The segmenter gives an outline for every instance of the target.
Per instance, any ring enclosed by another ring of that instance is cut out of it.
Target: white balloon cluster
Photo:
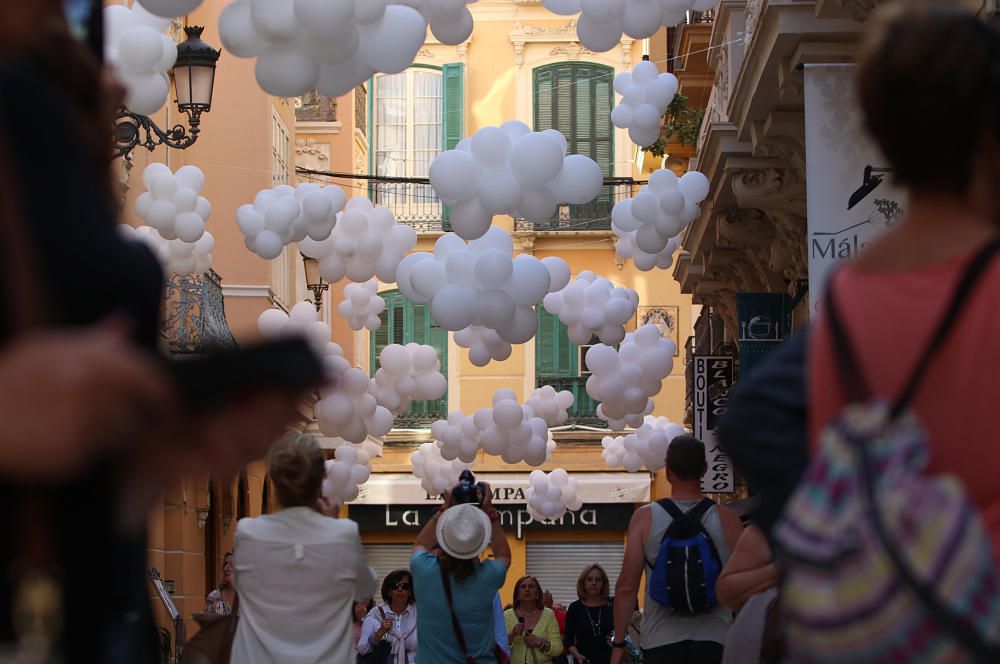
[[[662,169],[653,173],[648,182],[634,198],[618,201],[612,211],[612,231],[620,237],[615,246],[618,256],[624,259],[632,259],[639,270],[646,271],[657,267],[664,269],[670,266],[674,252],[680,244],[679,233],[698,216],[700,203],[705,200],[709,192],[709,181],[701,172],[689,171],[679,178],[670,170]]]
[[[103,10],[104,32],[104,59],[113,66],[118,77],[126,88],[125,104],[130,110],[143,115],[151,115],[160,109],[166,101],[170,86],[168,71],[173,66],[177,56],[177,45],[162,32],[171,24],[169,18],[163,18],[148,11],[137,1],[132,8],[118,4],[107,5]]]
[[[401,292],[416,303],[429,303],[433,319],[444,329],[458,332],[472,325],[495,330],[500,339],[510,344],[524,343],[534,337],[537,327],[537,319],[534,307],[547,293],[560,290],[568,283],[569,267],[560,257],[548,257],[540,261],[534,256],[523,254],[512,259],[513,243],[509,233],[495,225],[483,236],[466,244],[460,237],[452,233],[441,236],[435,244],[434,253],[418,252],[406,256],[399,265],[395,280]],[[506,353],[506,347],[499,348],[494,340],[487,341],[484,333],[479,333],[480,340],[493,358]],[[477,334],[470,332],[460,340],[473,346]],[[477,353],[476,362],[488,363],[484,355]]]
[[[652,397],[659,393],[663,380],[673,371],[673,360],[676,347],[673,341],[663,338],[656,325],[648,324],[626,335],[618,351],[604,344],[593,345],[587,352],[586,363],[592,374],[587,380],[586,391],[592,398],[601,402],[597,409],[597,416],[608,422],[609,428],[619,431],[628,426],[635,428],[641,426],[644,417],[653,411]]]
[[[489,229],[494,215],[505,214],[538,222],[551,218],[556,212],[558,203],[585,204],[599,195],[603,180],[603,171],[591,158],[580,155],[566,156],[567,144],[565,136],[553,129],[533,133],[524,122],[510,121],[499,127],[483,127],[475,135],[460,142],[456,149],[443,152],[431,164],[429,174],[430,182],[441,200],[454,206],[451,211],[451,223],[457,235],[466,240],[478,239]]]
[[[658,74],[657,66],[649,61],[640,61],[631,72],[623,72],[615,76],[614,88],[622,97],[622,101],[611,112],[611,121],[618,128],[627,129],[633,142],[642,147],[651,146],[660,136],[660,120],[674,98],[678,89],[678,79],[671,73]]]
[[[525,403],[525,407],[530,409],[535,416],[543,418],[550,427],[562,425],[568,420],[569,414],[568,410],[572,407],[574,400],[572,392],[566,390],[557,392],[551,385],[545,385],[535,390]]]
[[[344,289],[344,300],[338,305],[338,313],[347,320],[351,330],[359,331],[364,328],[373,331],[378,330],[381,326],[381,320],[379,316],[385,309],[386,303],[377,293],[378,286],[376,281],[372,279],[361,284],[351,283],[347,284]]]
[[[624,325],[635,315],[639,301],[638,293],[633,289],[614,286],[610,280],[598,276],[590,271],[584,271],[561,292],[551,293],[544,298],[543,305],[548,312],[559,317],[560,321],[567,326],[569,339],[577,345],[589,344],[593,336],[597,335],[602,343],[610,346],[621,342],[625,335]]]
[[[589,49],[596,52],[609,51],[620,43],[623,32],[634,39],[645,39],[653,36],[661,26],[672,26],[681,23],[685,17],[685,12],[690,10],[703,11],[714,8],[719,0],[542,0],[542,4],[555,14],[570,15],[582,12],[577,25],[577,31],[580,42]]]
[[[398,223],[391,210],[384,207],[375,207],[367,197],[359,196],[349,200],[329,236],[321,240],[308,237],[300,241],[298,247],[302,254],[319,261],[320,274],[329,283],[339,282],[346,277],[355,283],[364,283],[375,277],[384,283],[395,283],[397,268],[404,257],[417,244],[417,234],[411,227]]]
[[[257,324],[259,333],[267,339],[273,340],[299,336],[305,338],[319,355],[343,355],[341,347],[331,341],[331,327],[320,319],[314,305],[306,300],[294,305],[289,314],[275,308],[265,310],[258,317]]]
[[[145,221],[167,240],[179,239],[187,243],[196,243],[205,232],[205,224],[213,208],[207,199],[199,195],[205,184],[205,175],[197,166],[189,165],[180,167],[175,174],[166,164],[153,162],[144,169],[142,179],[147,190],[136,198],[136,210],[139,217]]]
[[[534,520],[545,520],[561,518],[567,511],[575,511],[581,509],[583,504],[582,499],[577,493],[578,487],[577,479],[572,477],[563,469],[557,468],[547,474],[540,470],[533,470],[529,476],[530,486],[526,492],[528,500],[527,512]]]
[[[166,273],[187,276],[193,274],[202,274],[210,270],[215,240],[211,233],[206,231],[196,243],[186,243],[179,239],[166,240],[151,226],[142,226],[135,228],[127,224],[119,224],[119,230],[128,239],[145,243],[157,257]]]
[[[436,37],[443,43],[454,45],[464,42],[472,33],[472,17],[465,5],[472,0],[407,0],[404,5],[386,0],[235,0],[223,10],[219,20],[220,34],[224,47],[236,57],[256,58],[255,72],[258,83],[263,90],[275,96],[294,97],[314,89],[331,97],[339,97],[379,72],[395,75],[411,65],[425,40],[428,20]]]
[[[342,444],[335,449],[334,459],[329,459],[325,462],[326,470],[326,476],[322,484],[322,495],[339,506],[358,497],[360,485],[368,481],[371,471],[371,459],[375,458],[379,453],[378,445],[371,441],[366,441],[360,445]]]
[[[657,472],[666,466],[666,454],[669,444],[675,437],[684,433],[683,427],[665,417],[646,416],[642,425],[629,435],[615,437],[607,436],[602,439],[602,455],[610,469],[623,468],[628,472],[637,472],[644,467],[651,472]]]
[[[245,237],[245,244],[249,250],[267,260],[276,258],[286,245],[306,239],[323,240],[328,238],[337,222],[338,214],[345,206],[346,197],[342,189],[336,186],[321,187],[311,183],[304,183],[296,186],[282,185],[259,191],[252,204],[244,204],[236,210],[237,225]]]
[[[421,480],[421,487],[430,495],[436,496],[453,487],[458,483],[459,476],[464,470],[473,468],[475,464],[465,462],[458,458],[448,459],[443,457],[439,443],[428,443],[421,444],[417,451],[410,456],[414,475]]]
[[[380,354],[380,366],[372,382],[374,395],[380,407],[384,407],[394,415],[400,415],[409,409],[412,401],[433,400],[440,399],[447,391],[447,379],[440,371],[441,366],[435,347],[410,343],[405,346],[394,344],[384,347]]]
[[[193,11],[202,4],[203,0],[143,0],[143,6],[150,12],[158,16],[166,18],[173,18],[183,16]]]
[[[454,333],[455,344],[463,348],[469,349],[469,360],[475,366],[484,368],[491,360],[504,361],[512,355],[512,345],[503,339],[496,330],[477,325],[472,325]]]
[[[466,462],[473,461],[480,447],[488,454],[502,457],[505,462],[513,464],[523,462],[533,466],[540,466],[550,458],[555,448],[555,444],[548,432],[548,423],[542,414],[546,412],[545,404],[548,396],[538,396],[538,389],[531,397],[536,398],[535,406],[541,405],[542,409],[537,415],[531,406],[519,404],[513,391],[500,387],[492,397],[493,408],[480,408],[474,415],[465,415],[458,411],[450,413],[447,420],[438,420],[432,426],[432,435],[440,444],[441,453],[445,459],[460,459]],[[552,415],[550,409],[551,420],[557,423],[561,414],[558,410]],[[566,397],[558,397],[560,404],[566,403]]]

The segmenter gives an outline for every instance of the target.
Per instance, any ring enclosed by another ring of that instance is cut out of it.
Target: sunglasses
[[[405,582],[396,583],[393,587],[393,589],[398,590],[402,590],[409,591],[411,588],[411,584]]]

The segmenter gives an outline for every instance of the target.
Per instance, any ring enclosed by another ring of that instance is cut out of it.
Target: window
[[[569,412],[569,423],[586,424],[605,426],[596,414],[597,403],[586,393],[586,380],[589,375],[584,360],[585,353],[590,345],[578,346],[569,340],[567,327],[556,317],[539,306],[538,311],[539,326],[536,335],[536,386],[550,385],[558,391],[568,390],[574,394],[574,403]],[[591,343],[596,343],[597,339],[591,339]]]
[[[272,187],[289,183],[290,134],[285,124],[276,110],[272,108]],[[294,287],[293,254],[294,250],[286,246],[275,260],[271,262],[272,276],[272,288],[274,297],[279,305],[288,310],[294,302],[295,296]]]
[[[371,335],[371,346],[370,364],[372,375],[378,369],[379,355],[385,346],[393,344],[405,345],[411,342],[433,346],[437,351],[441,366],[441,372],[447,377],[448,332],[434,322],[430,314],[429,306],[411,302],[398,291],[391,291],[379,294],[386,302],[386,309],[379,315],[383,325]],[[396,419],[396,427],[429,427],[434,420],[446,418],[448,413],[447,406],[447,395],[439,400],[413,402],[409,411]]]
[[[534,70],[534,129],[538,131],[553,128],[563,133],[568,143],[568,153],[588,156],[601,166],[605,176],[614,175],[614,137],[610,116],[613,105],[613,87],[614,69],[591,63],[566,62],[543,66]],[[592,204],[563,207],[559,217],[564,222],[570,220],[607,220],[603,227],[609,227],[611,208],[613,204],[611,188],[606,186],[603,192]]]
[[[463,64],[445,64],[443,68],[415,67],[398,74],[377,76],[373,81],[372,90],[373,158],[372,169],[375,175],[389,177],[428,178],[431,162],[444,150],[453,149],[463,136]],[[376,183],[371,194],[375,203],[392,208],[399,221],[434,223],[425,230],[441,230],[440,223],[448,215],[429,184],[397,183]]]

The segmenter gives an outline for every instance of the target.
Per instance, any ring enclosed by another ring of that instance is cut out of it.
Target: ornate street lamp
[[[147,116],[135,114],[123,106],[116,115],[114,128],[115,148],[113,158],[123,157],[130,162],[132,151],[139,145],[151,151],[161,144],[177,149],[186,149],[195,143],[200,133],[200,118],[202,113],[211,111],[216,65],[221,53],[202,39],[203,26],[189,26],[184,28],[188,38],[177,46],[177,59],[170,73],[174,83],[178,109],[188,116],[190,129],[181,124],[165,130],[160,128]]]
[[[317,312],[321,312],[323,292],[329,289],[329,284],[325,283],[320,273],[319,263],[317,259],[303,256],[303,261],[307,288],[313,292],[313,302],[316,308]]]

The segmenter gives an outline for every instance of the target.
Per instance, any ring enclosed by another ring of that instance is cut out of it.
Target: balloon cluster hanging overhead
[[[236,57],[256,58],[255,73],[260,88],[273,95],[292,98],[314,90],[331,97],[341,96],[379,72],[390,74],[402,72],[412,64],[425,39],[428,21],[435,36],[443,43],[454,45],[464,42],[472,33],[472,17],[465,5],[472,0],[408,0],[404,3],[384,0],[234,0],[220,15],[220,34],[224,47]]]
[[[405,346],[394,344],[384,347],[380,354],[380,366],[372,382],[375,397],[379,405],[388,409],[393,415],[398,416],[410,409],[412,401],[438,400],[447,393],[447,379],[440,373],[441,365],[436,349],[432,346],[410,343]]]
[[[259,333],[267,339],[274,340],[292,337],[304,337],[317,353],[326,358],[327,356],[343,358],[343,352],[340,346],[331,341],[331,327],[320,319],[314,305],[306,300],[294,305],[289,313],[274,308],[263,311],[258,317],[257,324]],[[335,381],[350,365],[338,360],[329,361],[324,359],[330,378]]]
[[[621,102],[611,112],[611,121],[616,127],[628,130],[629,136],[634,143],[642,147],[649,147],[656,142],[660,134],[660,120],[673,100],[678,90],[678,79],[671,73],[658,74],[657,66],[649,61],[639,61],[631,72],[622,72],[615,76],[614,88],[622,97]]]
[[[657,326],[649,324],[641,327],[635,332],[627,334],[618,350],[603,344],[594,345],[587,351],[586,364],[592,374],[587,380],[586,391],[592,398],[601,402],[597,409],[597,414],[612,430],[619,431],[628,426],[635,428],[642,425],[644,416],[651,414],[653,409],[652,397],[660,392],[663,380],[672,372],[676,347],[673,341],[662,337]]]
[[[666,454],[669,444],[676,436],[684,434],[684,428],[665,417],[646,416],[641,426],[628,435],[615,437],[607,436],[602,439],[602,455],[610,469],[624,468],[628,472],[637,472],[645,467],[649,472],[657,472],[666,466]]]
[[[442,456],[440,443],[422,443],[417,451],[411,455],[411,460],[414,476],[421,480],[421,487],[430,495],[435,496],[440,495],[457,484],[461,473],[467,469],[472,469],[475,464],[471,462],[467,463],[457,458],[447,459]]]
[[[367,197],[358,196],[349,200],[328,237],[318,241],[311,236],[299,241],[298,247],[302,254],[319,261],[320,275],[329,283],[339,282],[346,277],[355,283],[364,283],[376,277],[385,284],[397,281],[397,269],[404,256],[417,244],[417,234],[411,227],[398,223],[390,208],[375,207]]]
[[[373,279],[361,284],[353,283],[347,284],[344,289],[344,300],[338,305],[338,313],[348,321],[349,326],[352,330],[359,331],[364,328],[373,331],[378,330],[381,326],[380,314],[385,310],[386,301],[377,294],[378,285],[376,281]]]
[[[200,194],[205,184],[205,176],[198,167],[191,165],[180,167],[175,174],[165,164],[153,162],[143,170],[142,181],[147,190],[138,196],[135,203],[137,215],[148,224],[128,233],[130,237],[146,242],[157,254],[167,271],[181,275],[205,273],[211,266],[211,255],[215,242],[211,234],[205,231],[205,224],[211,214],[212,207],[209,201]]]
[[[508,232],[494,225],[484,236],[467,243],[453,233],[445,234],[436,241],[433,253],[419,252],[408,255],[400,263],[394,279],[402,293],[413,302],[429,304],[434,321],[446,330],[458,332],[473,325],[491,329],[507,344],[523,344],[535,336],[537,321],[534,306],[549,293],[562,289],[569,277],[569,268],[561,258],[549,257],[541,260],[529,255],[519,255],[513,259],[513,242]]]
[[[321,487],[322,495],[337,506],[358,498],[360,486],[369,480],[371,472],[371,460],[380,454],[379,445],[370,440],[357,445],[345,443],[335,448],[334,459],[329,459],[325,462],[326,474]]]
[[[561,322],[568,327],[569,340],[578,345],[587,345],[596,334],[602,344],[613,345],[622,341],[626,334],[624,325],[634,317],[639,303],[639,296],[635,290],[623,287],[615,287],[610,280],[598,276],[590,271],[584,271],[562,291],[548,294],[543,301],[544,308],[551,314],[558,316]]]
[[[576,478],[572,477],[562,468],[557,468],[547,474],[540,470],[533,470],[529,477],[530,485],[526,492],[528,500],[527,511],[532,518],[538,520],[548,520],[559,519],[568,511],[575,511],[581,509],[583,504],[582,498],[578,494],[578,483]]]
[[[439,443],[444,459],[460,459],[466,462],[473,461],[480,448],[490,455],[501,456],[506,463],[526,463],[533,466],[540,466],[548,460],[556,447],[547,427],[565,422],[564,411],[572,405],[572,394],[567,392],[550,394],[536,389],[526,405],[520,405],[513,391],[500,387],[492,397],[493,408],[480,408],[473,416],[453,411],[446,420],[438,420],[432,426],[432,434]],[[551,399],[557,400],[558,408],[553,409],[546,406]]]
[[[306,239],[324,240],[329,237],[336,222],[338,213],[344,208],[346,197],[342,189],[332,185],[323,187],[310,183],[304,183],[296,186],[282,185],[259,191],[252,204],[245,204],[237,209],[236,215],[238,227],[244,235],[247,248],[254,253],[268,260],[276,258],[288,244]]]
[[[585,204],[600,194],[604,174],[599,165],[587,156],[567,154],[567,141],[561,133],[553,129],[535,133],[523,122],[511,121],[499,127],[483,127],[472,137],[461,140],[456,149],[444,152],[435,158],[430,167],[430,183],[443,202],[452,205],[450,220],[456,234],[467,241],[479,238],[489,229],[494,215],[505,214],[541,223],[555,215],[558,203]]]
[[[202,4],[203,0],[142,0],[143,6],[150,12],[160,17],[167,18],[174,18],[183,16],[195,10]]]
[[[621,42],[623,32],[634,39],[645,39],[653,36],[661,26],[674,26],[684,21],[686,10],[704,11],[714,8],[719,0],[542,0],[542,4],[555,14],[570,15],[582,12],[577,24],[577,32],[580,42],[589,49],[596,52],[609,51]]]
[[[617,255],[623,259],[632,259],[637,269],[647,271],[656,267],[664,269],[671,265],[674,252],[680,244],[679,233],[698,216],[700,203],[708,196],[709,182],[701,172],[689,171],[679,178],[669,169],[661,169],[652,174],[647,185],[643,187],[635,197],[617,202],[612,211],[612,230],[619,238],[615,244]]]
[[[113,68],[126,89],[125,105],[134,112],[143,115],[151,115],[158,111],[166,101],[170,87],[168,72],[174,65],[177,55],[177,48],[173,40],[161,33],[170,25],[170,20],[147,11],[141,3],[135,2],[131,8],[118,4],[107,5],[103,10],[105,59]]]

